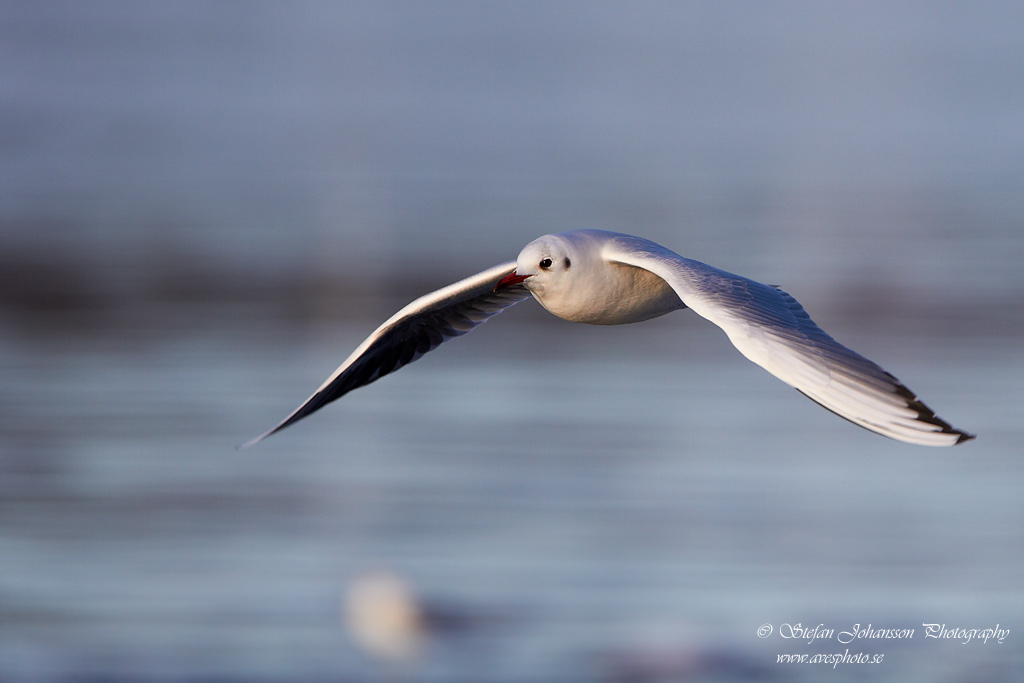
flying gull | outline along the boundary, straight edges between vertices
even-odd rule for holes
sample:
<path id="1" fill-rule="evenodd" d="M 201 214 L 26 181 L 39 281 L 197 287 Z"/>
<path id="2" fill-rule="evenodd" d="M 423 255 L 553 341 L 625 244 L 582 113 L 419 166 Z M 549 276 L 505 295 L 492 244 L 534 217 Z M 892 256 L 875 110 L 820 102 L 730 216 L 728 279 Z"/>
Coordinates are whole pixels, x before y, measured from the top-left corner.
<path id="1" fill-rule="evenodd" d="M 909 443 L 932 446 L 953 446 L 974 438 L 940 418 L 892 374 L 836 341 L 818 326 L 794 298 L 780 289 L 683 257 L 651 241 L 624 234 L 595 230 L 577 230 L 543 236 L 526 245 L 515 261 L 501 264 L 417 299 L 395 314 L 365 339 L 311 397 L 274 428 L 244 445 L 250 445 L 291 425 L 351 391 L 368 384 L 408 364 L 448 340 L 467 333 L 501 311 L 531 296 L 551 313 L 569 321 L 599 325 L 635 323 L 687 308 L 720 327 L 742 355 L 833 413 L 878 434 Z"/>

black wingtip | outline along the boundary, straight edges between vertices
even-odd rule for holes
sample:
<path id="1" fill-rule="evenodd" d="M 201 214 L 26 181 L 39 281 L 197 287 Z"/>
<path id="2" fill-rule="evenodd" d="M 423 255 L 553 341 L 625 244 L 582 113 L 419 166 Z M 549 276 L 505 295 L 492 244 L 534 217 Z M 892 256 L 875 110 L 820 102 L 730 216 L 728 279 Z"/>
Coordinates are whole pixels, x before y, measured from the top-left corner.
<path id="1" fill-rule="evenodd" d="M 243 450 L 255 445 L 270 436 L 288 427 L 316 411 L 345 393 L 341 392 L 327 399 L 327 391 L 320 390 L 276 426 L 260 435 L 236 447 L 236 450 Z"/>
<path id="2" fill-rule="evenodd" d="M 956 432 L 960 434 L 954 445 L 958 445 L 966 442 L 972 440 L 976 439 L 976 435 L 964 432 Z"/>
<path id="3" fill-rule="evenodd" d="M 906 399 L 908 403 L 907 407 L 917 412 L 919 421 L 939 427 L 941 433 L 958 435 L 957 440 L 951 445 L 958 445 L 974 439 L 976 435 L 956 429 L 951 424 L 940 418 L 911 391 L 890 373 L 885 373 L 897 383 L 896 393 Z"/>
<path id="4" fill-rule="evenodd" d="M 908 407 L 918 412 L 918 420 L 941 428 L 936 432 L 944 434 L 957 435 L 957 440 L 951 444 L 945 445 L 954 446 L 975 439 L 976 435 L 958 430 L 937 416 L 903 385 L 899 383 L 895 388 L 897 393 L 909 399 Z M 796 389 L 799 393 L 833 414 L 857 426 L 890 438 L 901 440 L 853 420 L 846 416 L 841 414 L 799 389 Z"/>

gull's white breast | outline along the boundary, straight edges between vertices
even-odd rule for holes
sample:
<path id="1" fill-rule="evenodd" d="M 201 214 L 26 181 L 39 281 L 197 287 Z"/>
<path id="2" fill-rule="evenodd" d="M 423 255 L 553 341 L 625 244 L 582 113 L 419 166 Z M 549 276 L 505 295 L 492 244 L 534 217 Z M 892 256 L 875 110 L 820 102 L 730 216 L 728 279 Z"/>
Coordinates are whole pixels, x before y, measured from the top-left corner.
<path id="1" fill-rule="evenodd" d="M 553 314 L 570 321 L 598 325 L 611 325 L 633 323 L 651 319 L 685 307 L 678 295 L 664 279 L 644 269 L 626 265 L 602 263 L 584 278 L 588 283 L 578 282 L 570 290 L 561 292 L 556 296 L 535 296 L 540 303 Z"/>

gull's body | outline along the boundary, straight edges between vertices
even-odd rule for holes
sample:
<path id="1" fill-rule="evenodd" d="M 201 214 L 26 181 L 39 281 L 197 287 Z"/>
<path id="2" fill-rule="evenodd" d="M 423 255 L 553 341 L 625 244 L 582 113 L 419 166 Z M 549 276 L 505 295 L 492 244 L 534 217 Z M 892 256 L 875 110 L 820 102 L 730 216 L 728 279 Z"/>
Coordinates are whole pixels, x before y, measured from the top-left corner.
<path id="1" fill-rule="evenodd" d="M 541 237 L 524 247 L 516 262 L 502 264 L 425 296 L 406 306 L 369 336 L 302 406 L 255 442 L 286 427 L 345 394 L 403 366 L 451 338 L 464 334 L 494 315 L 531 295 L 550 312 L 569 321 L 606 325 L 639 322 L 687 307 L 722 328 L 735 347 L 747 358 L 835 414 L 867 429 L 904 442 L 935 446 L 955 445 L 974 437 L 941 420 L 892 374 L 835 341 L 815 324 L 797 301 L 780 289 L 685 258 L 649 240 L 622 234 L 593 230 L 580 230 Z"/>

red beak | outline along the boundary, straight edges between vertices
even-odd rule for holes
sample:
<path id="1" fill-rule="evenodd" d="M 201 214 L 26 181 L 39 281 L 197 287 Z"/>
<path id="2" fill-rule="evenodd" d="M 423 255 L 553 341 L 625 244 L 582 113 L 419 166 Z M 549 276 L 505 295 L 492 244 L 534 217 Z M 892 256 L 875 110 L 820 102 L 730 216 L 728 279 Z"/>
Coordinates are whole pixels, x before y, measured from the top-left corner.
<path id="1" fill-rule="evenodd" d="M 521 283 L 531 276 L 529 275 L 521 275 L 513 271 L 504 277 L 496 283 L 494 290 L 496 292 L 502 289 Z"/>

